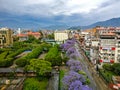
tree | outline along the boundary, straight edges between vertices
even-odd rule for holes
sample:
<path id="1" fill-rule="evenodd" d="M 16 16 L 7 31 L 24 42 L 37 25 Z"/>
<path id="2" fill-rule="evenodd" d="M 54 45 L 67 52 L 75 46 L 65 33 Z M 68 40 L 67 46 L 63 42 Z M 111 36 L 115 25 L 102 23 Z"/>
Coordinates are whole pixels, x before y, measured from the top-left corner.
<path id="1" fill-rule="evenodd" d="M 43 35 L 42 30 L 39 30 L 39 32 L 41 35 L 40 39 L 44 38 L 43 37 Z"/>
<path id="2" fill-rule="evenodd" d="M 113 69 L 111 64 L 104 64 L 103 67 L 105 70 L 112 71 Z"/>
<path id="3" fill-rule="evenodd" d="M 41 76 L 45 75 L 45 73 L 51 72 L 52 69 L 51 64 L 50 62 L 43 60 L 37 59 L 34 59 L 30 60 L 30 65 L 27 66 L 27 69 L 30 70 L 34 70 L 37 74 L 37 75 Z"/>
<path id="4" fill-rule="evenodd" d="M 113 72 L 117 74 L 118 75 L 120 75 L 120 63 L 115 63 L 112 65 L 113 71 Z"/>
<path id="5" fill-rule="evenodd" d="M 46 56 L 45 55 L 45 60 L 51 62 L 52 66 L 54 66 L 59 65 L 57 66 L 61 65 L 62 61 L 61 54 L 59 51 L 57 46 L 51 48 L 50 49 Z"/>
<path id="6" fill-rule="evenodd" d="M 49 39 L 54 39 L 54 33 L 50 34 L 48 36 Z"/>

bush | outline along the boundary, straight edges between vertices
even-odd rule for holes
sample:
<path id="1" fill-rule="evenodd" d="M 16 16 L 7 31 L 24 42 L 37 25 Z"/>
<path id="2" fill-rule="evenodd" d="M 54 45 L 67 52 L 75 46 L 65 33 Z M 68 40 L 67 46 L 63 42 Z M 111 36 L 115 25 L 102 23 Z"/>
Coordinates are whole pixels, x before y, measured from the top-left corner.
<path id="1" fill-rule="evenodd" d="M 40 90 L 40 84 L 38 80 L 33 78 L 30 78 L 26 79 L 24 83 L 23 90 Z"/>
<path id="2" fill-rule="evenodd" d="M 6 51 L 0 54 L 0 60 L 1 60 L 5 59 L 8 54 L 8 51 Z"/>
<path id="3" fill-rule="evenodd" d="M 8 59 L 0 60 L 0 67 L 8 67 L 12 65 L 13 63 L 13 59 L 11 58 L 6 58 Z"/>
<path id="4" fill-rule="evenodd" d="M 105 70 L 112 71 L 113 69 L 111 64 L 104 64 L 103 67 Z"/>
<path id="5" fill-rule="evenodd" d="M 21 53 L 25 51 L 26 50 L 30 50 L 30 48 L 24 48 L 20 49 L 16 50 L 18 51 L 12 52 L 6 57 L 9 58 L 16 58 L 14 57 Z"/>
<path id="6" fill-rule="evenodd" d="M 57 47 L 53 47 L 52 48 L 51 47 L 49 51 L 46 55 L 45 58 L 46 61 L 48 61 L 52 63 L 52 66 L 56 66 L 57 64 L 57 66 L 61 65 L 62 61 L 61 54 L 58 49 Z"/>
<path id="7" fill-rule="evenodd" d="M 113 71 L 114 73 L 118 75 L 120 75 L 120 63 L 115 63 L 112 65 Z"/>
<path id="8" fill-rule="evenodd" d="M 20 58 L 18 59 L 17 59 L 15 63 L 20 67 L 23 67 L 28 63 L 26 58 Z"/>

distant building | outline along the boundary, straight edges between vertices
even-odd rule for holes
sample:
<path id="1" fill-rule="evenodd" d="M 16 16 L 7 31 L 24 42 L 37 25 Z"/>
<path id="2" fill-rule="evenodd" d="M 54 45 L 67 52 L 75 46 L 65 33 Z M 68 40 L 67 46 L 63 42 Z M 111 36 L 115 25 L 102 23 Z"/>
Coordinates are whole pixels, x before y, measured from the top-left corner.
<path id="1" fill-rule="evenodd" d="M 38 32 L 34 32 L 31 31 L 27 32 L 28 37 L 30 35 L 31 35 L 35 37 L 37 39 L 39 39 L 41 36 L 42 35 Z"/>
<path id="2" fill-rule="evenodd" d="M 17 34 L 17 37 L 19 37 L 19 41 L 23 41 L 28 40 L 29 36 L 33 36 L 37 39 L 39 39 L 41 36 L 42 35 L 38 32 L 26 31 L 23 33 L 21 33 Z"/>
<path id="3" fill-rule="evenodd" d="M 8 28 L 0 28 L 0 46 L 1 48 L 4 47 L 8 46 L 12 44 L 13 44 L 13 39 L 12 34 L 13 36 L 13 30 L 12 30 Z"/>
<path id="4" fill-rule="evenodd" d="M 79 40 L 80 38 L 80 37 L 79 33 L 75 33 L 74 36 L 75 39 Z"/>
<path id="5" fill-rule="evenodd" d="M 55 41 L 63 42 L 64 41 L 68 39 L 69 39 L 69 35 L 70 31 L 66 30 L 64 31 L 55 31 L 54 34 Z"/>

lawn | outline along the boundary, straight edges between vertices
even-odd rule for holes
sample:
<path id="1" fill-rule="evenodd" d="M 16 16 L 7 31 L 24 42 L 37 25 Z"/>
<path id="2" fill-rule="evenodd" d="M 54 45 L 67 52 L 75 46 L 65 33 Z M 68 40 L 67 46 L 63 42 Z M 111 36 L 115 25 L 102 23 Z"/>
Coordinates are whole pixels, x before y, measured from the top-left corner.
<path id="1" fill-rule="evenodd" d="M 43 80 L 39 82 L 40 86 L 40 90 L 46 90 L 48 84 L 48 80 L 46 79 Z"/>
<path id="2" fill-rule="evenodd" d="M 46 79 L 46 78 L 41 81 L 40 81 L 36 78 L 27 78 L 24 82 L 23 90 L 46 90 L 48 83 L 48 79 Z"/>
<path id="3" fill-rule="evenodd" d="M 59 90 L 60 90 L 60 89 L 62 86 L 62 80 L 66 71 L 64 70 L 60 70 L 59 83 Z"/>

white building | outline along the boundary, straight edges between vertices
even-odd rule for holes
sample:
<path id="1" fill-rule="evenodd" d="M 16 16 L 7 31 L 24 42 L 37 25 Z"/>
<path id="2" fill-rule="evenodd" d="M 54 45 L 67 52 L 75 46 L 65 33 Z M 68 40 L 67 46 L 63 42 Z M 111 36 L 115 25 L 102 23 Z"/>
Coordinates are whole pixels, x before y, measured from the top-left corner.
<path id="1" fill-rule="evenodd" d="M 67 30 L 63 31 L 55 31 L 54 33 L 54 37 L 55 41 L 62 42 L 68 39 L 69 39 L 69 31 Z"/>
<path id="2" fill-rule="evenodd" d="M 120 28 L 116 27 L 117 28 L 111 27 L 106 27 L 108 28 L 101 27 L 103 28 L 98 28 L 99 38 L 100 43 L 99 48 L 99 59 L 100 63 L 115 63 L 120 62 L 119 60 L 120 58 L 119 59 L 120 51 L 120 45 L 119 47 L 120 41 L 119 37 L 120 33 L 118 36 L 118 32 L 120 32 Z"/>
<path id="3" fill-rule="evenodd" d="M 98 53 L 99 41 L 97 38 L 93 38 L 91 39 L 90 48 L 90 59 L 93 64 L 95 64 L 99 61 L 97 61 L 99 56 Z"/>

